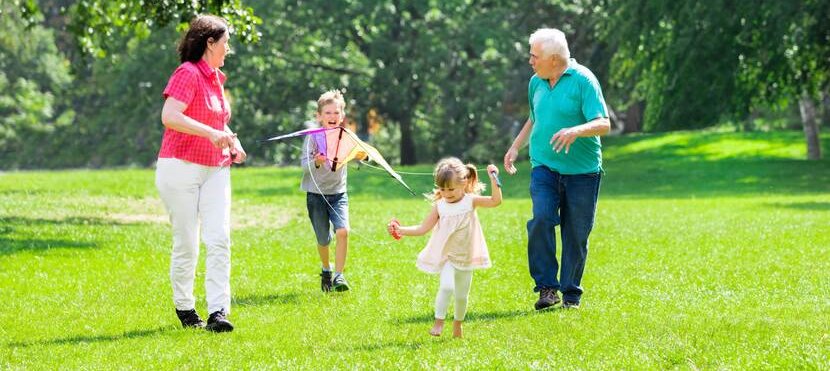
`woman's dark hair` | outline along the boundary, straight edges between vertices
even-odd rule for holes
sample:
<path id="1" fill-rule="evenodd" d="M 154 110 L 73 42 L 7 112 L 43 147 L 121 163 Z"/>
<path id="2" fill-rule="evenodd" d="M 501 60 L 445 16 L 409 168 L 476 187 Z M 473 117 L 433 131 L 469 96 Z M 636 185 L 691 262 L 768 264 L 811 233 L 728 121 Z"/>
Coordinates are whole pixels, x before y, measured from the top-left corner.
<path id="1" fill-rule="evenodd" d="M 218 41 L 228 30 L 228 24 L 226 20 L 220 17 L 209 15 L 199 15 L 191 21 L 189 29 L 181 40 L 178 46 L 178 52 L 182 63 L 187 62 L 196 62 L 201 59 L 207 47 L 208 40 L 212 38 L 214 42 Z"/>

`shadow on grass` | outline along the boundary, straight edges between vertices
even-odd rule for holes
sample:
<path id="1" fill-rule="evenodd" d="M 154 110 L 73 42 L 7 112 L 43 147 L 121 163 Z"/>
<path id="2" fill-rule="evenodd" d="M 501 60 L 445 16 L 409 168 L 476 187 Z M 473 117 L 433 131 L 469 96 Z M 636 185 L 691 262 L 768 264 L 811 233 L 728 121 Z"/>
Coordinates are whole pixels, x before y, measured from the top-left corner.
<path id="1" fill-rule="evenodd" d="M 110 225 L 121 224 L 106 219 L 91 217 L 72 217 L 61 219 L 31 218 L 13 216 L 11 217 L 0 217 L 0 239 L 0 255 L 8 255 L 24 251 L 40 251 L 61 248 L 96 248 L 97 244 L 90 242 L 56 238 L 30 238 L 31 233 L 19 233 L 19 237 L 14 236 L 16 231 L 32 228 L 40 232 L 35 235 L 42 236 L 42 226 L 91 226 Z"/>
<path id="2" fill-rule="evenodd" d="M 785 208 L 801 210 L 829 211 L 830 211 L 830 202 L 799 202 L 795 203 L 767 203 L 766 205 L 771 207 L 778 208 Z"/>
<path id="3" fill-rule="evenodd" d="M 516 318 L 534 314 L 534 311 L 514 310 L 512 311 L 502 311 L 480 312 L 471 312 L 466 315 L 465 322 L 492 321 L 507 318 Z M 398 325 L 411 324 L 432 323 L 435 319 L 432 314 L 415 316 L 393 320 L 392 322 Z"/>
<path id="4" fill-rule="evenodd" d="M 66 248 L 96 248 L 98 244 L 87 242 L 81 242 L 68 240 L 50 239 L 16 239 L 0 238 L 0 255 L 9 255 L 24 251 L 43 251 L 51 249 Z"/>
<path id="5" fill-rule="evenodd" d="M 237 306 L 255 306 L 277 304 L 295 304 L 299 303 L 299 294 L 295 293 L 289 293 L 285 294 L 254 295 L 238 296 L 232 297 L 232 303 Z"/>
<path id="6" fill-rule="evenodd" d="M 363 351 L 368 352 L 392 348 L 397 349 L 410 351 L 417 350 L 427 343 L 424 341 L 391 341 L 389 342 L 383 342 L 347 347 L 335 347 L 331 350 L 338 352 L 344 352 L 348 353 L 358 351 Z"/>
<path id="7" fill-rule="evenodd" d="M 6 217 L 0 217 L 0 225 L 3 225 L 3 228 L 9 228 L 12 226 L 32 226 L 55 225 L 93 225 L 97 226 L 112 225 L 117 225 L 132 224 L 130 223 L 123 223 L 114 220 L 96 217 L 82 217 L 76 216 L 57 219 L 39 218 L 31 218 L 16 216 L 10 216 Z"/>
<path id="8" fill-rule="evenodd" d="M 115 335 L 86 335 L 63 338 L 23 342 L 14 342 L 6 344 L 8 348 L 23 348 L 33 346 L 68 345 L 75 345 L 87 343 L 109 342 L 150 336 L 173 330 L 175 328 L 169 326 L 146 330 L 134 330 Z"/>

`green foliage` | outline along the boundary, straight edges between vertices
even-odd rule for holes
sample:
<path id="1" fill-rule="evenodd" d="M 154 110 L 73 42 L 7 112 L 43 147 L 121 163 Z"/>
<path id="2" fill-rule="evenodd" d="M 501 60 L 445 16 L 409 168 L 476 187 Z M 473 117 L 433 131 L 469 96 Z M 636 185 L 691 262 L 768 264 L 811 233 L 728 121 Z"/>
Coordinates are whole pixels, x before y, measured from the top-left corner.
<path id="1" fill-rule="evenodd" d="M 699 128 L 713 125 L 724 117 L 744 119 L 753 107 L 767 105 L 786 105 L 806 91 L 816 97 L 819 90 L 827 88 L 830 65 L 830 48 L 826 41 L 830 36 L 830 28 L 825 21 L 830 15 L 830 2 L 823 0 L 792 2 L 765 2 L 759 3 L 713 0 L 708 2 L 637 1 L 601 2 L 610 10 L 608 21 L 601 30 L 602 37 L 620 48 L 612 63 L 614 90 L 627 98 L 626 104 L 638 101 L 647 101 L 644 129 L 656 131 Z"/>
<path id="2" fill-rule="evenodd" d="M 36 25 L 27 25 L 15 7 L 4 2 L 0 7 L 0 28 L 4 30 L 0 37 L 0 157 L 3 163 L 0 168 L 13 168 L 39 162 L 46 151 L 43 141 L 48 139 L 57 129 L 72 124 L 75 114 L 64 94 L 69 88 L 73 80 L 69 72 L 68 63 L 62 59 L 55 46 L 52 31 Z M 20 39 L 19 35 L 25 33 L 28 37 Z"/>
<path id="3" fill-rule="evenodd" d="M 108 51 L 116 50 L 117 44 L 112 44 L 112 38 L 117 35 L 127 38 L 134 36 L 147 36 L 152 30 L 172 24 L 184 27 L 197 14 L 208 13 L 226 18 L 237 35 L 244 42 L 256 42 L 260 37 L 255 25 L 261 23 L 261 19 L 255 16 L 252 9 L 243 5 L 241 0 L 155 0 L 137 1 L 85 0 L 75 4 L 70 11 L 73 18 L 71 25 L 73 32 L 78 38 L 80 46 L 85 53 L 100 57 L 106 56 Z"/>
<path id="4" fill-rule="evenodd" d="M 364 61 L 349 77 L 363 83 L 349 91 L 361 106 L 356 110 L 364 114 L 371 109 L 376 109 L 387 123 L 397 125 L 400 133 L 400 161 L 411 165 L 419 159 L 415 149 L 428 153 L 420 159 L 429 159 L 448 154 L 467 154 L 471 144 L 502 137 L 495 129 L 500 126 L 499 105 L 504 77 L 511 60 L 504 55 L 513 55 L 510 46 L 511 33 L 499 32 L 511 18 L 510 7 L 500 3 L 473 4 L 463 1 L 430 2 L 414 1 L 387 1 L 373 2 L 351 1 L 340 4 L 322 1 L 287 6 L 288 19 L 302 19 L 301 28 L 320 39 L 321 44 L 308 46 L 309 51 L 335 63 L 344 56 L 342 50 L 348 51 L 358 61 Z M 493 136 L 481 136 L 482 131 Z"/>
<path id="5" fill-rule="evenodd" d="M 152 170 L 13 172 L 0 175 L 0 282 L 5 300 L 0 329 L 0 369 L 112 368 L 207 369 L 357 369 L 551 369 L 701 369 L 830 368 L 828 333 L 827 289 L 830 285 L 830 168 L 828 161 L 804 162 L 798 133 L 728 134 L 673 133 L 609 138 L 604 142 L 607 162 L 584 280 L 585 293 L 581 310 L 534 313 L 532 283 L 527 271 L 525 227 L 530 211 L 527 162 L 516 176 L 503 176 L 506 198 L 499 208 L 478 210 L 495 267 L 475 272 L 463 339 L 429 337 L 437 278 L 417 271 L 413 262 L 426 237 L 391 240 L 384 225 L 393 216 L 408 224 L 419 222 L 430 208 L 426 200 L 411 197 L 381 173 L 350 170 L 350 213 L 352 225 L 347 274 L 354 289 L 345 294 L 319 293 L 319 264 L 302 194 L 297 189 L 301 172 L 298 168 L 233 169 L 233 222 L 232 319 L 238 330 L 220 335 L 180 329 L 171 305 L 169 280 L 170 228 L 153 183 Z M 205 315 L 203 262 L 196 277 L 197 311 Z M 406 176 L 416 190 L 429 189 L 430 177 Z M 404 169 L 422 173 L 428 166 Z"/>

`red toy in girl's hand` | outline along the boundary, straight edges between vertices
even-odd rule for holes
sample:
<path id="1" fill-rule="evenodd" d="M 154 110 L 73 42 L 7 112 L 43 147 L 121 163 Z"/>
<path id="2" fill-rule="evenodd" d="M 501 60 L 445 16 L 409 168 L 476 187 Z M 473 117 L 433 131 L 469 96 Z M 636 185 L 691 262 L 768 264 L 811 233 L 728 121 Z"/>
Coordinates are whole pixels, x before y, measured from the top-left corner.
<path id="1" fill-rule="evenodd" d="M 391 236 L 397 240 L 400 240 L 402 236 L 399 232 L 398 227 L 400 227 L 400 223 L 394 218 L 392 218 L 389 224 L 389 226 L 388 230 Z"/>

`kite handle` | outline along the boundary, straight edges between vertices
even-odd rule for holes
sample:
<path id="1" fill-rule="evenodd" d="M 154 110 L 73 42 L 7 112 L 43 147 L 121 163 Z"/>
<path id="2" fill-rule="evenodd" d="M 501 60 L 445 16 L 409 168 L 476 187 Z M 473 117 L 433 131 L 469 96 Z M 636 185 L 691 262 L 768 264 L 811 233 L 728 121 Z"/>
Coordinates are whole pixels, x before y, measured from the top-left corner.
<path id="1" fill-rule="evenodd" d="M 390 222 L 390 226 L 393 226 L 392 231 L 391 229 L 390 234 L 394 239 L 399 240 L 403 237 L 402 236 L 399 232 L 398 233 L 394 227 L 400 227 L 400 223 L 394 218 L 392 218 Z"/>
<path id="2" fill-rule="evenodd" d="M 500 180 L 496 172 L 495 171 L 491 171 L 490 174 L 495 180 L 498 187 L 501 188 L 502 188 L 502 185 Z"/>

